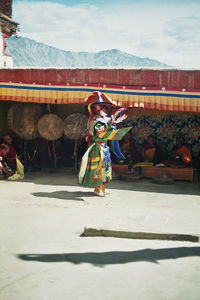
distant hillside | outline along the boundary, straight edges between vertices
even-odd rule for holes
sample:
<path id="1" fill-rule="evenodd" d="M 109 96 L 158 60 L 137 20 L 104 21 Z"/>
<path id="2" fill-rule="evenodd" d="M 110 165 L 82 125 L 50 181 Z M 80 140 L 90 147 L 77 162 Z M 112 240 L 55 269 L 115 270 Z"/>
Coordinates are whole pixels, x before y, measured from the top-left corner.
<path id="1" fill-rule="evenodd" d="M 143 58 L 126 53 L 116 49 L 102 51 L 95 53 L 66 51 L 37 42 L 28 38 L 18 37 L 13 36 L 7 40 L 7 52 L 11 54 L 13 58 L 15 67 L 52 67 L 69 68 L 71 67 L 82 68 L 105 67 L 103 68 L 116 67 L 124 67 L 128 68 L 135 67 L 168 67 L 167 65 L 156 60 L 151 59 L 147 58 Z"/>

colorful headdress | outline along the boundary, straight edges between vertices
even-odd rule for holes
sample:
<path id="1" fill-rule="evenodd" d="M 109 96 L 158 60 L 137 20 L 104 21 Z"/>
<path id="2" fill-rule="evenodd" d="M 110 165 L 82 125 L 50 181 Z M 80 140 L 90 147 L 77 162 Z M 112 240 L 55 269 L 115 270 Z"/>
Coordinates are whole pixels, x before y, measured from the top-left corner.
<path id="1" fill-rule="evenodd" d="M 98 91 L 94 91 L 88 98 L 87 97 L 85 101 L 88 105 L 88 109 L 90 116 L 88 122 L 89 123 L 92 119 L 93 118 L 95 113 L 94 111 L 94 107 L 97 105 L 103 106 L 103 105 L 111 107 L 112 105 L 112 100 L 105 95 Z M 91 136 L 89 132 L 87 137 L 86 139 L 88 143 L 89 142 L 91 141 Z"/>
<path id="2" fill-rule="evenodd" d="M 109 106 L 109 107 L 113 105 L 112 101 L 109 97 L 102 93 L 98 91 L 96 91 L 92 93 L 93 94 L 89 96 L 85 101 L 86 103 L 90 105 L 91 110 L 93 110 L 93 108 L 97 105 L 102 105 Z M 89 111 L 89 107 L 88 105 L 88 109 Z"/>

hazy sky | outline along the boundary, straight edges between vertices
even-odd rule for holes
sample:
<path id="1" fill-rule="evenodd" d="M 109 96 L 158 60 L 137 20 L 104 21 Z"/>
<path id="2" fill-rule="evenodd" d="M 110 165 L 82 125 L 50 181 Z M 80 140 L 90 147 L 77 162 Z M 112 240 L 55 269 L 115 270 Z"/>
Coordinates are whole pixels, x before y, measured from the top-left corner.
<path id="1" fill-rule="evenodd" d="M 80 51 L 87 51 L 92 52 L 102 50 L 115 48 L 139 56 L 153 58 L 174 66 L 185 68 L 200 68 L 200 1 L 192 0 L 101 0 L 36 0 L 32 1 L 28 0 L 14 0 L 13 11 L 13 19 L 17 21 L 21 24 L 21 31 L 19 35 L 25 36 L 33 39 L 65 50 Z"/>

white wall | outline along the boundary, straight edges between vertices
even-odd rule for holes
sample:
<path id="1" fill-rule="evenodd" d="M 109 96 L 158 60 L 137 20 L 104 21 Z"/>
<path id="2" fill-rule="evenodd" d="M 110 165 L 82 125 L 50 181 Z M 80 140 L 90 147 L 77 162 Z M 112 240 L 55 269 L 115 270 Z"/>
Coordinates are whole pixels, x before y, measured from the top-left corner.
<path id="1" fill-rule="evenodd" d="M 0 68 L 13 68 L 13 60 L 11 56 L 7 56 L 3 55 L 3 39 L 2 30 L 2 26 L 0 26 Z"/>

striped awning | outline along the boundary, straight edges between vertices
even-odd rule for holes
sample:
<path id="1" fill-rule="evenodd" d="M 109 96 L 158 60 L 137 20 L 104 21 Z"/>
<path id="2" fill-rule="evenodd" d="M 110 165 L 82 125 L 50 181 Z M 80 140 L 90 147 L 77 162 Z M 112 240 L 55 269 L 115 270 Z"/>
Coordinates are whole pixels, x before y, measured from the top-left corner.
<path id="1" fill-rule="evenodd" d="M 10 83 L 0 82 L 0 100 L 5 101 L 10 101 L 25 102 L 38 103 L 61 104 L 85 104 L 85 99 L 93 92 L 97 90 L 108 95 L 116 105 L 127 107 L 135 107 L 168 111 L 199 112 L 200 112 L 200 90 L 170 89 L 162 88 L 158 87 L 112 86 L 100 85 L 102 86 L 83 84 L 85 85 L 73 85 L 68 83 L 67 85 L 42 85 L 36 84 Z"/>

